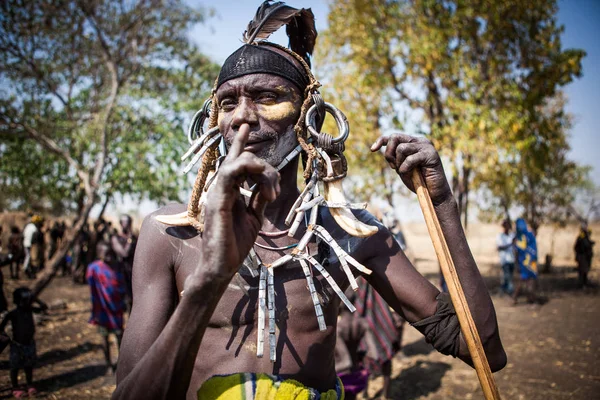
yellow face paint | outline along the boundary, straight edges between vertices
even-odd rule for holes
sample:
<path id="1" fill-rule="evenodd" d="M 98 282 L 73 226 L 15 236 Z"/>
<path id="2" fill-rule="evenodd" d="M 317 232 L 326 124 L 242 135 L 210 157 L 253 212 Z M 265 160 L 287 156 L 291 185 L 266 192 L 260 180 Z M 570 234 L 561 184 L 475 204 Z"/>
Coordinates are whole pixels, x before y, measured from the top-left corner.
<path id="1" fill-rule="evenodd" d="M 274 121 L 282 120 L 293 117 L 298 111 L 294 105 L 293 101 L 285 101 L 276 104 L 270 105 L 259 105 L 257 110 L 259 115 L 263 118 L 267 120 Z"/>
<path id="2" fill-rule="evenodd" d="M 261 116 L 262 117 L 268 120 L 275 121 L 293 117 L 298 111 L 295 105 L 299 103 L 299 97 L 297 93 L 288 87 L 280 85 L 275 88 L 277 92 L 291 95 L 291 99 L 287 101 L 283 101 L 272 105 L 265 105 L 263 104 L 258 106 L 258 111 Z"/>
<path id="3" fill-rule="evenodd" d="M 300 97 L 297 93 L 290 88 L 285 86 L 278 86 L 274 89 L 285 98 L 289 98 L 289 100 L 285 100 L 269 104 L 266 102 L 259 101 L 255 102 L 256 110 L 257 114 L 262 118 L 269 121 L 279 121 L 295 117 L 299 110 L 299 105 L 301 104 Z M 217 124 L 221 124 L 225 118 L 226 115 L 230 113 L 229 111 L 223 111 L 220 107 L 218 110 Z M 240 111 L 237 107 L 233 112 L 233 117 L 235 117 L 235 113 Z"/>

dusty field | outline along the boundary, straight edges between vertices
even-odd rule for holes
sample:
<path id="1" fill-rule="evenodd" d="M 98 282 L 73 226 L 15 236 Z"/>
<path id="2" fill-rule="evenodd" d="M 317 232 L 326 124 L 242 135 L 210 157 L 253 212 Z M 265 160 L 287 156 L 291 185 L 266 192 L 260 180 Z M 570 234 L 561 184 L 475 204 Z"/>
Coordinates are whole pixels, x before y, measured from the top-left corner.
<path id="1" fill-rule="evenodd" d="M 544 306 L 521 304 L 513 308 L 509 299 L 496 293 L 499 283 L 499 269 L 495 264 L 494 238 L 497 231 L 495 226 L 488 225 L 470 229 L 470 242 L 495 303 L 503 341 L 509 357 L 509 365 L 495 376 L 504 399 L 600 399 L 600 290 L 596 289 L 578 290 L 571 252 L 577 229 L 555 233 L 555 266 L 551 274 L 541 275 L 540 284 L 543 294 L 550 299 Z M 114 388 L 114 377 L 104 369 L 99 336 L 94 328 L 88 325 L 89 309 L 88 289 L 84 286 L 73 285 L 69 278 L 57 278 L 42 295 L 42 299 L 51 304 L 65 299 L 68 307 L 51 310 L 49 315 L 40 320 L 37 330 L 39 366 L 33 373 L 41 398 L 54 399 L 108 399 Z M 459 361 L 434 352 L 413 328 L 407 327 L 403 342 L 403 350 L 393 362 L 393 399 L 415 399 L 483 399 L 474 370 Z M 420 272 L 437 284 L 437 265 L 433 260 L 431 246 L 424 227 L 416 224 L 404 227 Z M 8 349 L 0 357 L 0 398 L 10 398 L 10 384 L 8 370 Z M 540 251 L 542 255 L 550 245 L 548 240 L 552 232 L 540 231 Z M 377 395 L 381 385 L 381 378 L 374 377 L 370 386 L 369 398 Z M 18 284 L 27 284 L 6 279 L 4 291 L 9 295 Z M 597 260 L 590 277 L 598 284 L 599 278 Z"/>
<path id="2" fill-rule="evenodd" d="M 600 399 L 600 291 L 596 288 L 583 291 L 577 288 L 577 275 L 572 267 L 559 267 L 551 275 L 542 275 L 540 281 L 541 293 L 550 299 L 545 305 L 527 305 L 523 299 L 519 305 L 513 307 L 510 299 L 501 295 L 493 294 L 502 340 L 508 355 L 508 366 L 494 375 L 503 399 L 525 400 Z M 404 336 L 402 353 L 394 359 L 393 370 L 392 398 L 400 400 L 427 399 L 483 399 L 475 371 L 459 360 L 444 356 L 434 351 L 414 328 L 408 327 Z M 488 287 L 493 293 L 497 293 L 499 282 L 494 265 L 486 265 L 483 269 Z M 375 378 L 370 388 L 368 399 L 376 396 L 382 384 L 382 378 Z M 436 282 L 435 263 L 429 262 L 419 268 L 433 271 L 426 274 Z M 599 275 L 596 270 L 592 276 L 597 283 Z"/>

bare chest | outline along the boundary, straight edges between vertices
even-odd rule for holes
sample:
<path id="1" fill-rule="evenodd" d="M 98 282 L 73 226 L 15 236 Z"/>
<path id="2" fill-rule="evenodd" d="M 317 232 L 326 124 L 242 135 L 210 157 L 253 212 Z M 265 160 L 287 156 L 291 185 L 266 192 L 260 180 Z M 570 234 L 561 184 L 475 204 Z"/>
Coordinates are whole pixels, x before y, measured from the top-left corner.
<path id="1" fill-rule="evenodd" d="M 277 321 L 286 321 L 293 326 L 297 325 L 309 329 L 313 327 L 318 328 L 315 312 L 314 302 L 311 296 L 309 281 L 311 281 L 326 319 L 331 314 L 333 321 L 337 316 L 337 308 L 339 304 L 339 298 L 323 274 L 314 268 L 309 267 L 310 280 L 298 261 L 293 260 L 273 270 L 273 286 L 275 297 L 275 316 Z M 210 327 L 232 327 L 249 326 L 256 327 L 258 308 L 260 279 L 258 271 L 251 271 L 251 264 L 248 259 L 233 277 L 217 306 L 210 322 Z M 175 268 L 177 290 L 179 294 L 184 286 L 185 279 L 199 267 L 197 262 L 200 258 L 199 246 L 184 246 L 180 253 L 179 261 Z M 323 267 L 343 291 L 349 284 L 337 261 L 329 263 L 328 254 L 319 254 L 316 243 L 309 243 L 309 253 L 322 263 Z M 255 247 L 256 253 L 264 264 L 271 264 L 291 251 L 273 251 Z"/>

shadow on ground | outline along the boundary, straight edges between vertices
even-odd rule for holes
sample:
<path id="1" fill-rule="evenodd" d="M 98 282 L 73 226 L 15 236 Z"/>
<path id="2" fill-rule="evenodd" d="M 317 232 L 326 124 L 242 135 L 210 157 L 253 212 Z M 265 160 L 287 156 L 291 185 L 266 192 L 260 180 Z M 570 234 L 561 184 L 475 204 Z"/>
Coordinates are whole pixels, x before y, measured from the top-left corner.
<path id="1" fill-rule="evenodd" d="M 39 380 L 35 380 L 35 385 L 38 390 L 40 395 L 55 392 L 63 388 L 72 387 L 76 385 L 84 383 L 106 375 L 107 369 L 106 365 L 93 365 L 91 366 L 87 366 Z M 0 393 L 0 399 L 5 399 L 12 398 L 10 388 L 5 387 Z"/>
<path id="2" fill-rule="evenodd" d="M 86 342 L 70 348 L 66 350 L 57 349 L 51 350 L 40 355 L 38 357 L 36 364 L 36 369 L 43 367 L 50 364 L 53 364 L 71 359 L 83 354 L 103 348 L 98 344 L 94 344 L 87 341 Z M 7 370 L 10 368 L 8 360 L 0 362 L 0 370 Z M 8 353 L 8 349 L 4 350 Z"/>
<path id="3" fill-rule="evenodd" d="M 446 373 L 450 368 L 449 364 L 442 362 L 436 362 L 418 361 L 415 365 L 402 371 L 399 376 L 392 380 L 391 385 L 391 398 L 398 400 L 411 400 L 426 396 L 437 391 L 441 386 L 442 379 Z M 376 396 L 381 395 L 381 393 L 377 393 Z"/>
<path id="4" fill-rule="evenodd" d="M 430 353 L 435 350 L 431 344 L 426 343 L 425 338 L 421 338 L 421 339 L 406 345 L 402 346 L 402 353 L 406 356 L 410 357 L 420 355 L 426 355 Z"/>

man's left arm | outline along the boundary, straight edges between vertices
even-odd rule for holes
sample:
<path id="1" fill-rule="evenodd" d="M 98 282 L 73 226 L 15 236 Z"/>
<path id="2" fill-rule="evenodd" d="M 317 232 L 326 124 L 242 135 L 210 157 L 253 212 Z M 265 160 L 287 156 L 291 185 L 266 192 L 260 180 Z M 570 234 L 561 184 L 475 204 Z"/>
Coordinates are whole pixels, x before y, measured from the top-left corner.
<path id="1" fill-rule="evenodd" d="M 411 179 L 412 172 L 415 168 L 419 168 L 429 190 L 436 214 L 460 279 L 466 298 L 492 370 L 497 371 L 506 365 L 506 356 L 500 340 L 495 311 L 491 298 L 472 255 L 461 224 L 457 206 L 444 173 L 438 153 L 428 140 L 405 135 L 394 135 L 389 137 L 379 139 L 372 147 L 373 152 L 386 145 L 385 156 L 391 168 L 396 170 L 408 188 L 414 191 Z M 368 280 L 392 307 L 412 323 L 418 322 L 439 312 L 440 304 L 438 300 L 439 291 L 415 269 L 396 243 L 387 229 L 380 229 L 379 233 L 368 239 L 365 247 L 372 255 L 364 262 L 374 271 Z M 472 365 L 471 359 L 465 342 L 461 334 L 458 355 L 461 359 Z"/>

